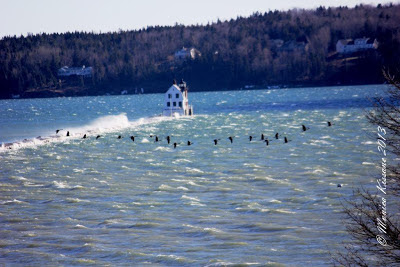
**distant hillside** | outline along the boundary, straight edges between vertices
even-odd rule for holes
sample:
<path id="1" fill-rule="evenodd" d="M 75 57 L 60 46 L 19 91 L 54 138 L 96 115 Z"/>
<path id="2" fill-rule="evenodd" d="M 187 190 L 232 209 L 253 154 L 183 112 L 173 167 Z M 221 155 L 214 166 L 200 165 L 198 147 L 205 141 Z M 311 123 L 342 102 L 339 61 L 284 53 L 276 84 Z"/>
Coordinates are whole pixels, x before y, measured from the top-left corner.
<path id="1" fill-rule="evenodd" d="M 382 82 L 381 67 L 398 68 L 400 60 L 400 5 L 392 5 L 374 7 L 361 5 L 351 8 L 344 7 L 332 8 L 321 7 L 314 10 L 271 11 L 266 13 L 256 13 L 247 18 L 238 17 L 229 21 L 218 22 L 208 25 L 161 27 L 150 27 L 136 31 L 127 31 L 99 34 L 79 32 L 59 34 L 42 34 L 23 37 L 6 37 L 0 40 L 0 98 L 9 98 L 13 95 L 24 97 L 45 97 L 50 96 L 119 94 L 124 90 L 133 93 L 143 87 L 145 93 L 164 92 L 174 78 L 185 78 L 193 91 L 235 89 L 249 85 L 259 86 L 278 85 L 296 86 L 374 83 Z M 364 37 L 377 40 L 379 44 L 378 48 L 351 54 L 336 54 L 336 43 L 342 39 L 355 39 Z M 58 70 L 64 66 L 79 67 L 92 67 L 92 76 L 58 76 Z M 174 54 L 183 48 L 194 48 L 193 58 Z"/>

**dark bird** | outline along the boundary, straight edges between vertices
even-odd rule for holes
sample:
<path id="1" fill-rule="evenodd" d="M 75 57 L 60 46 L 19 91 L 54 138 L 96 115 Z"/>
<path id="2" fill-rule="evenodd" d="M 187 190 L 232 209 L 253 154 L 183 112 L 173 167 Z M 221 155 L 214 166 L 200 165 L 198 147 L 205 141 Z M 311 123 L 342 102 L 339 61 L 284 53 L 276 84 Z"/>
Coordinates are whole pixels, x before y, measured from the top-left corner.
<path id="1" fill-rule="evenodd" d="M 264 134 L 261 134 L 261 140 L 264 140 Z"/>
<path id="2" fill-rule="evenodd" d="M 340 188 L 343 186 L 340 184 L 338 184 L 337 187 Z"/>
<path id="3" fill-rule="evenodd" d="M 252 136 L 249 136 L 249 141 L 251 142 L 253 138 Z"/>
<path id="4" fill-rule="evenodd" d="M 284 137 L 284 142 L 287 143 L 289 142 L 287 138 L 288 137 Z"/>
<path id="5" fill-rule="evenodd" d="M 233 137 L 231 136 L 227 138 L 229 139 L 232 144 L 233 142 Z"/>
<path id="6" fill-rule="evenodd" d="M 189 146 L 193 144 L 192 142 L 188 141 L 187 144 Z"/>
<path id="7" fill-rule="evenodd" d="M 70 134 L 68 130 L 66 136 L 70 136 Z"/>
<path id="8" fill-rule="evenodd" d="M 168 143 L 169 145 L 170 143 L 170 136 L 167 136 L 166 139 Z"/>
<path id="9" fill-rule="evenodd" d="M 116 138 L 121 139 L 123 137 L 120 135 Z"/>
<path id="10" fill-rule="evenodd" d="M 86 139 L 87 135 L 85 134 L 84 133 L 83 139 Z"/>
<path id="11" fill-rule="evenodd" d="M 304 125 L 302 125 L 302 130 L 305 131 L 307 130 L 307 127 Z"/>
<path id="12" fill-rule="evenodd" d="M 276 139 L 279 139 L 279 133 L 276 133 L 275 136 Z"/>
<path id="13" fill-rule="evenodd" d="M 176 142 L 172 145 L 174 145 L 174 150 L 177 146 L 177 143 Z"/>
<path id="14" fill-rule="evenodd" d="M 135 136 L 130 136 L 130 138 L 134 143 L 135 139 Z"/>
<path id="15" fill-rule="evenodd" d="M 270 140 L 266 139 L 264 141 L 266 144 L 267 147 L 269 145 L 269 141 Z"/>
<path id="16" fill-rule="evenodd" d="M 219 139 L 215 139 L 213 140 L 215 145 L 217 145 Z"/>
<path id="17" fill-rule="evenodd" d="M 64 129 L 57 129 L 56 132 L 57 135 L 59 131 L 63 130 Z"/>
<path id="18" fill-rule="evenodd" d="M 97 135 L 96 138 L 96 140 L 101 137 L 101 135 Z"/>
<path id="19" fill-rule="evenodd" d="M 155 142 L 158 142 L 159 140 L 158 136 L 155 136 Z"/>
<path id="20" fill-rule="evenodd" d="M 328 127 L 332 126 L 332 124 L 329 120 L 328 123 L 327 121 Z"/>

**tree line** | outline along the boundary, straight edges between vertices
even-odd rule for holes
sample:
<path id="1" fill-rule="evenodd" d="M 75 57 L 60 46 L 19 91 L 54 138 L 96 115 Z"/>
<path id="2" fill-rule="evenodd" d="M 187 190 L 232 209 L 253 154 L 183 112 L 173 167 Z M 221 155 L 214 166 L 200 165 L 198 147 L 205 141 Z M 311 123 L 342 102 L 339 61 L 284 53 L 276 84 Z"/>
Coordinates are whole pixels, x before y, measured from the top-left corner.
<path id="1" fill-rule="evenodd" d="M 343 7 L 328 8 L 320 7 L 314 10 L 295 9 L 287 11 L 270 11 L 263 13 L 257 12 L 250 16 L 201 25 L 150 26 L 139 30 L 106 33 L 74 32 L 3 37 L 0 41 L 0 98 L 8 98 L 15 94 L 24 97 L 70 95 L 95 95 L 120 93 L 123 89 L 133 94 L 135 88 L 145 88 L 146 93 L 164 92 L 173 78 L 184 78 L 191 87 L 191 91 L 237 89 L 249 85 L 259 86 L 276 85 L 298 86 L 375 83 L 384 82 L 381 73 L 382 65 L 393 69 L 400 60 L 400 5 L 389 4 L 376 6 L 358 5 L 353 8 Z M 335 55 L 336 44 L 339 39 L 368 37 L 379 41 L 379 48 L 375 51 L 348 56 Z M 93 75 L 89 78 L 78 77 L 62 78 L 57 76 L 58 69 L 64 66 L 76 67 L 84 65 L 93 67 Z M 183 47 L 193 47 L 201 51 L 201 56 L 192 59 L 176 61 L 173 54 Z"/>

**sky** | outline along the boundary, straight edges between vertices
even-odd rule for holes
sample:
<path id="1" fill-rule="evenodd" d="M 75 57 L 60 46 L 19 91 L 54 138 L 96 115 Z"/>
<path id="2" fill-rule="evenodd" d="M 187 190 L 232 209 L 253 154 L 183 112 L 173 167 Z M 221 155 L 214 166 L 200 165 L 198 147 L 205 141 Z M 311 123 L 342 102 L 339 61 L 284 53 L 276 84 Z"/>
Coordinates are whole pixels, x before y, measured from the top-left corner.
<path id="1" fill-rule="evenodd" d="M 182 24 L 186 25 L 211 23 L 219 20 L 227 20 L 241 16 L 246 17 L 257 11 L 264 12 L 271 10 L 286 10 L 294 8 L 300 8 L 311 9 L 320 6 L 345 6 L 352 7 L 358 4 L 370 4 L 376 6 L 377 4 L 400 3 L 400 0 L 389 1 L 367 0 L 303 0 L 299 1 L 287 0 L 204 0 L 197 1 L 182 0 L 87 0 L 0 0 L 0 38 L 7 36 L 43 33 L 63 33 L 69 31 L 106 32 L 122 30 L 136 30 L 148 26 Z"/>

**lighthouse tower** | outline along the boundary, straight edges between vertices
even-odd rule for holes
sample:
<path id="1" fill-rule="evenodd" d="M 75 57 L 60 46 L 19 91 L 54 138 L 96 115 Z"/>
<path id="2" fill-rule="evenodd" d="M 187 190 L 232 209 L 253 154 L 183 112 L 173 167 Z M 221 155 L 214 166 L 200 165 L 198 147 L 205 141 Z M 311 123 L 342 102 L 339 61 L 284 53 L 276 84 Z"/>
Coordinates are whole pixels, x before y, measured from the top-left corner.
<path id="1" fill-rule="evenodd" d="M 174 79 L 172 86 L 165 93 L 164 101 L 163 116 L 189 116 L 193 115 L 193 108 L 188 102 L 188 88 L 186 84 L 182 79 L 178 85 Z"/>

